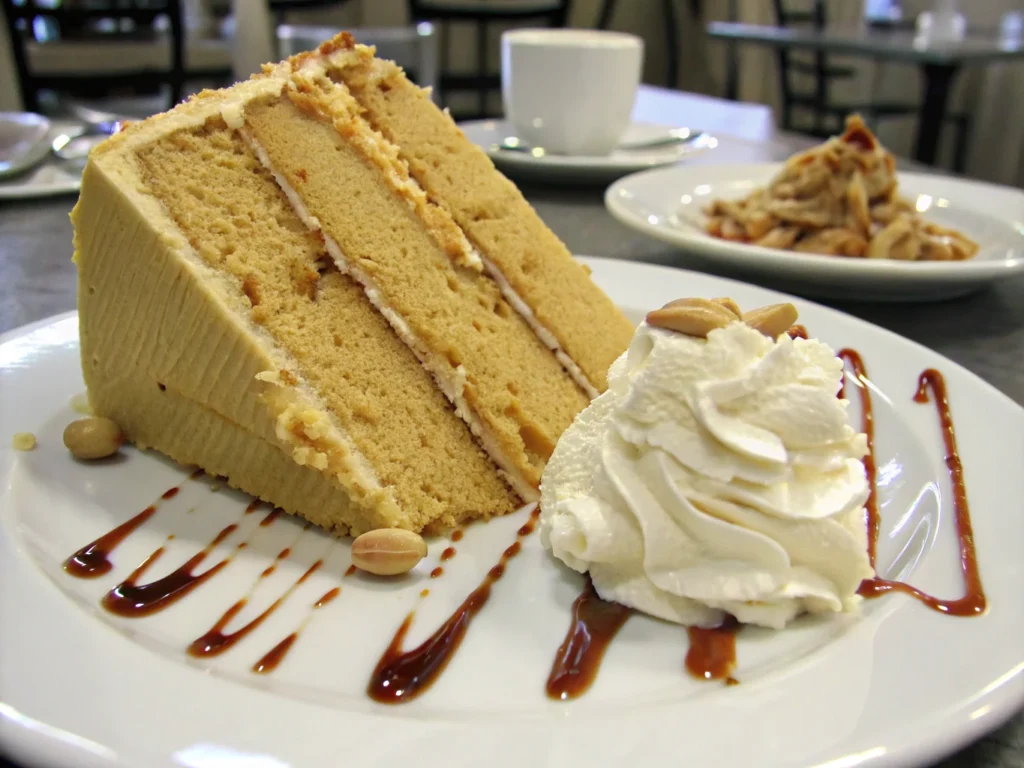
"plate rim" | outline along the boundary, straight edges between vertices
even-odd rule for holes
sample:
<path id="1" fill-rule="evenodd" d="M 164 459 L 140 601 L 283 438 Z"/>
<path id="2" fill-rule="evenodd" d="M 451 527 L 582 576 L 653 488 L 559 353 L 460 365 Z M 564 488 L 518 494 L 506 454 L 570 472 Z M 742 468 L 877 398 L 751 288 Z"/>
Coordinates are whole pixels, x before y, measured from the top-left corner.
<path id="1" fill-rule="evenodd" d="M 618 221 L 629 228 L 681 249 L 693 250 L 721 264 L 744 265 L 759 261 L 763 272 L 775 266 L 781 275 L 802 271 L 815 277 L 832 279 L 855 278 L 897 279 L 908 282 L 918 278 L 930 282 L 953 282 L 960 277 L 974 281 L 987 281 L 1024 272 L 1024 229 L 1018 230 L 1021 240 L 1019 255 L 1003 259 L 956 262 L 904 262 L 895 260 L 852 258 L 789 252 L 785 250 L 733 243 L 699 233 L 674 228 L 662 223 L 654 224 L 637 214 L 620 199 L 630 193 L 628 187 L 638 182 L 667 185 L 673 182 L 682 183 L 674 176 L 725 173 L 729 178 L 717 178 L 716 182 L 737 181 L 752 175 L 769 175 L 782 167 L 784 163 L 741 163 L 743 164 L 687 165 L 653 168 L 625 176 L 612 183 L 604 193 L 605 208 Z M 1010 223 L 958 202 L 974 215 L 1012 227 Z M 942 181 L 982 186 L 982 183 L 941 174 L 933 174 Z M 925 180 L 932 174 L 900 170 L 900 179 Z M 1020 193 L 1012 187 L 983 184 L 1000 193 Z M 1024 227 L 1024 213 L 1019 226 Z M 1024 193 L 1019 194 L 1024 205 Z"/>
<path id="2" fill-rule="evenodd" d="M 496 150 L 477 142 L 467 135 L 467 139 L 482 150 L 493 162 L 520 169 L 573 172 L 580 173 L 626 174 L 661 168 L 701 155 L 715 148 L 711 146 L 695 149 L 689 152 L 671 154 L 666 151 L 664 157 L 654 157 L 652 153 L 641 159 L 642 155 L 629 162 L 625 157 L 621 161 L 613 160 L 611 155 L 599 156 L 545 155 L 539 158 L 524 152 L 514 152 L 500 149 Z M 484 118 L 458 122 L 457 126 L 465 135 L 467 127 L 471 130 L 490 124 L 494 125 L 511 124 L 505 118 Z M 671 124 L 645 120 L 632 120 L 630 124 L 654 125 L 661 127 L 675 127 Z M 709 133 L 709 137 L 717 143 L 717 138 Z"/>
<path id="3" fill-rule="evenodd" d="M 908 761 L 936 759 L 977 738 L 1013 717 L 1024 702 L 1024 661 L 1003 676 L 1011 680 L 1016 679 L 1017 689 L 1004 692 L 1003 701 L 984 717 L 968 719 L 960 706 L 956 707 L 960 715 L 957 727 L 942 731 L 935 735 L 933 722 L 916 723 L 915 732 L 921 732 L 913 746 L 904 745 L 897 751 L 866 755 L 863 763 L 876 766 L 904 764 Z M 47 745 L 46 759 L 64 761 L 64 765 L 150 765 L 152 761 L 133 762 L 137 755 L 120 755 L 115 752 L 91 753 L 95 759 L 84 760 L 80 738 L 62 732 L 45 734 L 46 723 L 17 723 L 18 712 L 0 697 L 0 732 L 4 733 L 4 742 L 31 750 L 43 743 Z M 844 322 L 878 331 L 902 344 L 908 344 L 972 381 L 975 386 L 981 384 L 989 394 L 995 394 L 1015 409 L 1024 412 L 1024 407 L 973 372 L 937 352 L 868 321 L 799 297 L 799 302 L 842 316 Z M 738 284 L 784 296 L 782 292 L 736 280 L 659 265 L 643 264 L 616 259 L 583 257 L 585 261 L 612 263 L 632 269 L 639 267 L 642 271 L 696 274 L 704 278 Z M 33 322 L 0 334 L 0 343 L 7 343 L 77 314 L 72 310 Z M 4 531 L 0 531 L 0 546 L 17 550 L 19 542 Z M 984 695 L 991 699 L 993 692 L 980 691 L 977 697 L 979 702 Z M 943 722 L 948 721 L 954 714 L 942 711 Z M 930 738 L 921 741 L 925 732 L 931 733 Z M 12 734 L 18 737 L 13 741 L 7 741 Z M 48 751 L 56 744 L 57 752 Z M 139 649 L 153 658 L 148 650 Z"/>

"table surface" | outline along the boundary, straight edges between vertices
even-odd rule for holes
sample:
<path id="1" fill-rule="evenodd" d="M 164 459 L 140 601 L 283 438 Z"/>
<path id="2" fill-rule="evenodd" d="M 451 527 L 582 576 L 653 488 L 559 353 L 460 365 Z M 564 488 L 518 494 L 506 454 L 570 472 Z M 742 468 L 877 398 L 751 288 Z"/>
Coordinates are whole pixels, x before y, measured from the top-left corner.
<path id="1" fill-rule="evenodd" d="M 970 34 L 961 42 L 926 45 L 918 44 L 913 32 L 879 29 L 866 26 L 828 27 L 820 30 L 726 22 L 712 22 L 707 25 L 707 32 L 712 37 L 743 42 L 757 43 L 777 47 L 822 50 L 837 54 L 857 55 L 926 64 L 958 65 L 1024 57 L 1024 38 L 1003 38 L 994 33 L 990 35 Z"/>
<path id="2" fill-rule="evenodd" d="M 826 302 L 833 306 L 928 346 L 978 374 L 1018 403 L 1024 404 L 1024 277 L 1002 281 L 983 293 L 942 303 L 895 305 L 848 302 Z M 67 216 L 75 200 L 71 196 L 31 202 L 0 203 L 0 333 L 75 307 L 75 270 L 72 261 L 72 229 Z M 767 108 L 644 87 L 639 95 L 634 118 L 689 125 L 734 136 L 732 155 L 706 157 L 699 162 L 778 161 L 808 145 L 808 139 L 776 132 Z M 634 232 L 617 223 L 603 208 L 603 189 L 526 186 L 523 191 L 549 225 L 575 253 L 618 258 L 681 267 L 691 267 L 686 254 Z M 1024 763 L 1024 713 L 1019 713 L 1000 729 L 935 766 L 939 768 L 1020 768 Z M 1 757 L 0 768 L 12 768 Z"/>

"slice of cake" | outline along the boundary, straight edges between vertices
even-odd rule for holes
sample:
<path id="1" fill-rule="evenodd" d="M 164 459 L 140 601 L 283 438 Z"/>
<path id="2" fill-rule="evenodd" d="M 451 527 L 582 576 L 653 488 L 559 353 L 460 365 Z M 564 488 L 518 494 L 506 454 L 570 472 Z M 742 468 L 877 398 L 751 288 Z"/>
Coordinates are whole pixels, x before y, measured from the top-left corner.
<path id="1" fill-rule="evenodd" d="M 303 54 L 223 91 L 203 93 L 173 110 L 127 128 L 92 152 L 74 213 L 83 369 L 92 408 L 117 422 L 130 440 L 226 478 L 231 484 L 339 534 L 392 526 L 419 530 L 507 512 L 538 495 L 539 477 L 562 432 L 605 384 L 605 368 L 628 344 L 632 328 L 512 186 L 402 72 L 343 35 L 313 53 Z M 372 106 L 391 91 L 402 98 L 383 110 Z"/>

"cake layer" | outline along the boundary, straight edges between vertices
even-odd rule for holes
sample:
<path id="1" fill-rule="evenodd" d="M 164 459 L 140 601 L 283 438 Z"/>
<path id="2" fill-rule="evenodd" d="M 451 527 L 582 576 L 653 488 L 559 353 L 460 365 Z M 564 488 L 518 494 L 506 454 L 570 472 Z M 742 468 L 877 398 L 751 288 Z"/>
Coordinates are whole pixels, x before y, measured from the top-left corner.
<path id="1" fill-rule="evenodd" d="M 179 131 L 149 143 L 136 153 L 146 188 L 160 200 L 199 256 L 212 267 L 234 277 L 252 307 L 252 318 L 297 364 L 293 374 L 313 387 L 359 452 L 373 468 L 380 484 L 392 490 L 397 504 L 409 518 L 409 526 L 418 529 L 436 521 L 450 526 L 468 517 L 503 514 L 516 508 L 516 499 L 428 375 L 349 276 L 340 274 L 324 250 L 323 242 L 300 221 L 280 189 L 246 143 L 217 116 L 202 127 Z"/>
<path id="2" fill-rule="evenodd" d="M 312 70 L 294 73 L 284 98 L 251 102 L 244 107 L 244 127 L 261 156 L 311 226 L 321 232 L 340 269 L 355 277 L 432 374 L 523 498 L 535 499 L 541 471 L 559 436 L 589 400 L 519 314 L 512 310 L 495 282 L 465 263 L 450 233 L 458 229 L 443 210 L 430 205 L 432 220 L 422 214 L 423 205 L 394 151 L 358 117 L 358 107 L 343 87 Z"/>
<path id="3" fill-rule="evenodd" d="M 372 48 L 355 45 L 350 36 L 343 35 L 320 49 L 328 54 L 328 75 L 344 83 L 363 109 L 365 119 L 395 145 L 413 177 L 432 199 L 447 211 L 477 249 L 515 307 L 517 296 L 525 306 L 517 307 L 538 324 L 547 343 L 555 341 L 597 391 L 605 390 L 607 368 L 626 348 L 633 333 L 632 325 L 590 278 L 583 266 L 576 262 L 557 236 L 547 228 L 513 183 L 497 171 L 485 153 L 463 135 L 452 119 L 431 101 L 428 93 L 411 83 L 394 62 L 374 58 Z"/>

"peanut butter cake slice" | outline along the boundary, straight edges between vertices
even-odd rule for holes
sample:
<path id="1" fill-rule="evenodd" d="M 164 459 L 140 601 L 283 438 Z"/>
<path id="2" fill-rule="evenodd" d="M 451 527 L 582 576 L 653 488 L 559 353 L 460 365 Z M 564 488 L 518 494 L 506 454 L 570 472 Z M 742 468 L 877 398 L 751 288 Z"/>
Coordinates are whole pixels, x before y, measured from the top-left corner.
<path id="1" fill-rule="evenodd" d="M 328 58 L 348 37 L 318 53 L 295 57 L 229 89 L 201 94 L 171 111 L 129 127 L 92 152 L 74 213 L 83 369 L 93 410 L 116 421 L 130 440 L 227 478 L 231 484 L 341 535 L 389 526 L 420 530 L 505 513 L 536 497 L 540 474 L 559 436 L 589 401 L 589 391 L 563 365 L 568 351 L 538 338 L 537 314 L 512 309 L 508 292 L 446 207 L 433 201 L 410 173 L 400 148 L 370 125 L 348 87 L 328 75 Z M 581 268 L 563 281 L 581 280 L 590 288 L 564 290 L 565 317 L 592 290 L 617 314 Z"/>

